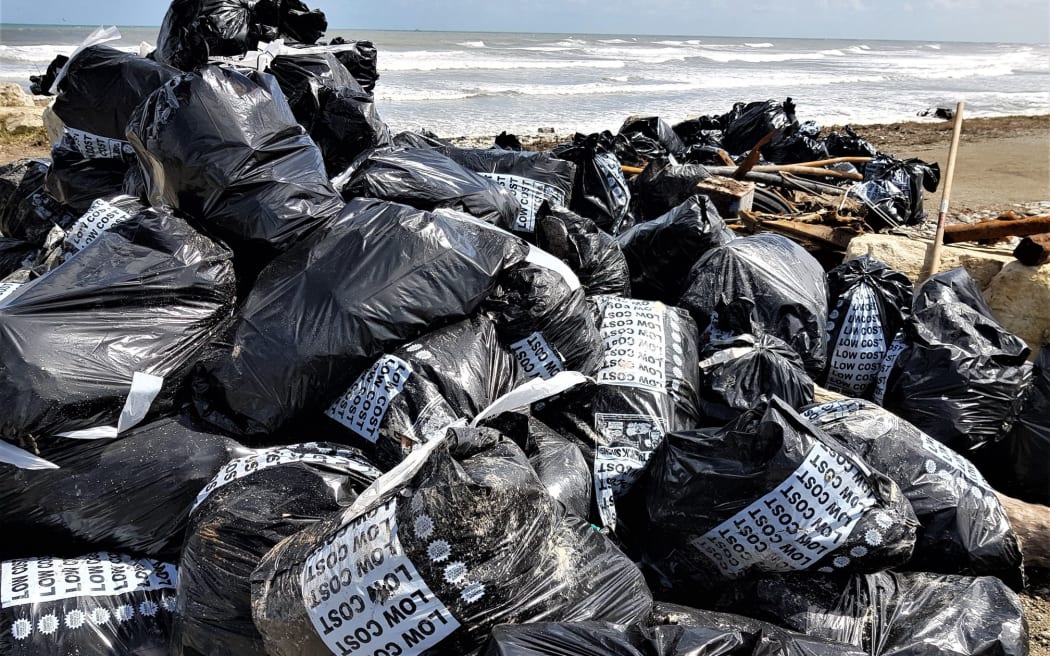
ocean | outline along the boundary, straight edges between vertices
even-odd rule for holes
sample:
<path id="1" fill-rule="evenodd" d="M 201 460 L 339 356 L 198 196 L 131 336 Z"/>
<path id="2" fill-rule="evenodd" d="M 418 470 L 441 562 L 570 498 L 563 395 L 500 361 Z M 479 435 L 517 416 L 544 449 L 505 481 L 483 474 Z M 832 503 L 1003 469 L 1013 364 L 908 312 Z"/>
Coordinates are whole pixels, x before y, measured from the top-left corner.
<path id="1" fill-rule="evenodd" d="M 616 130 L 630 114 L 660 115 L 673 123 L 692 115 L 727 112 L 735 102 L 793 97 L 800 120 L 813 120 L 822 125 L 884 123 L 915 119 L 918 112 L 933 107 L 952 107 L 959 98 L 967 101 L 967 117 L 1050 114 L 1050 45 L 977 43 L 699 37 L 330 30 L 326 36 L 373 41 L 379 51 L 380 78 L 375 93 L 379 113 L 394 130 L 428 128 L 443 136 L 494 134 L 504 130 L 528 135 L 548 126 L 559 132 Z M 15 81 L 28 89 L 28 75 L 42 73 L 55 55 L 69 52 L 91 31 L 89 27 L 0 25 L 0 81 Z M 135 51 L 141 42 L 156 43 L 157 28 L 122 28 L 123 39 L 110 45 Z"/>

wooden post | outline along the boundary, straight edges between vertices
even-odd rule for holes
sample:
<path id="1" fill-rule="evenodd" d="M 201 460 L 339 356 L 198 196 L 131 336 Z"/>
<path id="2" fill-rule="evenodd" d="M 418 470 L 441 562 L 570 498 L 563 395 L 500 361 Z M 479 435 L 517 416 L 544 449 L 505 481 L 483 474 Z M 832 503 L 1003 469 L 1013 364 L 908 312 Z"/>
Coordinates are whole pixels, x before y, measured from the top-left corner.
<path id="1" fill-rule="evenodd" d="M 939 210 L 936 234 L 933 242 L 928 248 L 922 273 L 918 282 L 922 282 L 936 273 L 939 267 L 945 223 L 948 210 L 956 160 L 962 125 L 964 105 L 964 101 L 959 101 L 957 105 L 948 162 L 944 189 Z"/>

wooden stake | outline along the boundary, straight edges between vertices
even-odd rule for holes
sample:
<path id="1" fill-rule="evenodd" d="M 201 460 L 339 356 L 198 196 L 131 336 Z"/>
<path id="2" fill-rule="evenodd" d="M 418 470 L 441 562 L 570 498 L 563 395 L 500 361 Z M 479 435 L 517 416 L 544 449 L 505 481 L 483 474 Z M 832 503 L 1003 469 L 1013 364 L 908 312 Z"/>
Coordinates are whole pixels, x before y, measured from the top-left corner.
<path id="1" fill-rule="evenodd" d="M 932 244 L 927 249 L 926 258 L 919 282 L 924 281 L 937 272 L 940 264 L 940 259 L 946 219 L 952 187 L 955 167 L 962 126 L 964 102 L 959 100 L 956 110 L 944 188 L 939 210 L 936 234 Z"/>

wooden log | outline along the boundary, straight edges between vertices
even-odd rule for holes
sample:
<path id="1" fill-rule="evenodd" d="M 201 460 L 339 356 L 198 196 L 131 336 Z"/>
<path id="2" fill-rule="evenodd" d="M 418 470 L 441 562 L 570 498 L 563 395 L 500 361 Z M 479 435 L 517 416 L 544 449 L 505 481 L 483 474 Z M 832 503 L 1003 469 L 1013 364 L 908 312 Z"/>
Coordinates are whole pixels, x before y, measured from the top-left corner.
<path id="1" fill-rule="evenodd" d="M 1029 567 L 1050 568 L 1050 508 L 1039 504 L 1031 504 L 997 493 L 996 495 L 1004 507 L 1011 527 L 1018 536 L 1025 565 Z"/>
<path id="2" fill-rule="evenodd" d="M 828 169 L 795 165 L 765 165 L 753 167 L 742 179 L 751 179 L 747 176 L 753 173 L 784 173 L 812 177 L 829 177 L 859 181 L 863 179 L 862 174 L 844 172 Z M 734 177 L 737 170 L 730 167 L 707 166 L 708 171 L 715 175 Z"/>
<path id="3" fill-rule="evenodd" d="M 1050 262 L 1050 233 L 1043 233 L 1023 238 L 1013 253 L 1016 259 L 1027 266 L 1037 266 Z"/>
<path id="4" fill-rule="evenodd" d="M 873 157 L 855 156 L 843 156 L 814 161 L 794 163 L 797 166 L 817 167 L 841 163 L 868 163 L 872 161 Z"/>
<path id="5" fill-rule="evenodd" d="M 1050 232 L 1050 215 L 1044 215 L 1012 220 L 995 219 L 970 225 L 966 224 L 945 226 L 943 243 L 948 244 L 960 242 L 995 240 L 1013 236 L 1025 236 Z"/>

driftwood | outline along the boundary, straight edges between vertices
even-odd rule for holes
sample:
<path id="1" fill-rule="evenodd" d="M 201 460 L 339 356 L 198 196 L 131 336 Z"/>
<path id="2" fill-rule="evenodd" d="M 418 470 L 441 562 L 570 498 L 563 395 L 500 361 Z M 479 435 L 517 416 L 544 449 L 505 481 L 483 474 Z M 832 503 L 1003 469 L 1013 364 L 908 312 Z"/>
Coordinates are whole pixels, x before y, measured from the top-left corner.
<path id="1" fill-rule="evenodd" d="M 986 221 L 970 225 L 965 224 L 945 226 L 943 243 L 948 244 L 960 242 L 997 240 L 1007 237 L 1016 236 L 1020 237 L 1050 232 L 1050 215 L 1045 215 L 1017 219 L 1003 218 Z"/>
<path id="2" fill-rule="evenodd" d="M 828 177 L 858 181 L 863 180 L 863 176 L 858 173 L 842 172 L 836 170 L 790 164 L 783 165 L 766 165 L 753 167 L 748 173 L 744 175 L 743 179 L 748 180 L 751 173 L 786 173 L 811 177 Z M 712 174 L 733 177 L 739 170 L 731 167 L 706 167 Z"/>
<path id="3" fill-rule="evenodd" d="M 1013 253 L 1014 257 L 1023 264 L 1030 266 L 1036 266 L 1050 262 L 1050 233 L 1043 233 L 1024 238 L 1015 249 Z"/>
<path id="4" fill-rule="evenodd" d="M 751 232 L 774 232 L 811 245 L 818 250 L 844 251 L 852 239 L 862 232 L 861 226 L 854 222 L 846 221 L 837 216 L 822 212 L 799 215 L 791 215 L 791 219 L 778 215 L 766 215 L 750 212 L 742 212 L 741 217 L 744 228 Z M 837 225 L 824 225 L 829 221 Z"/>

